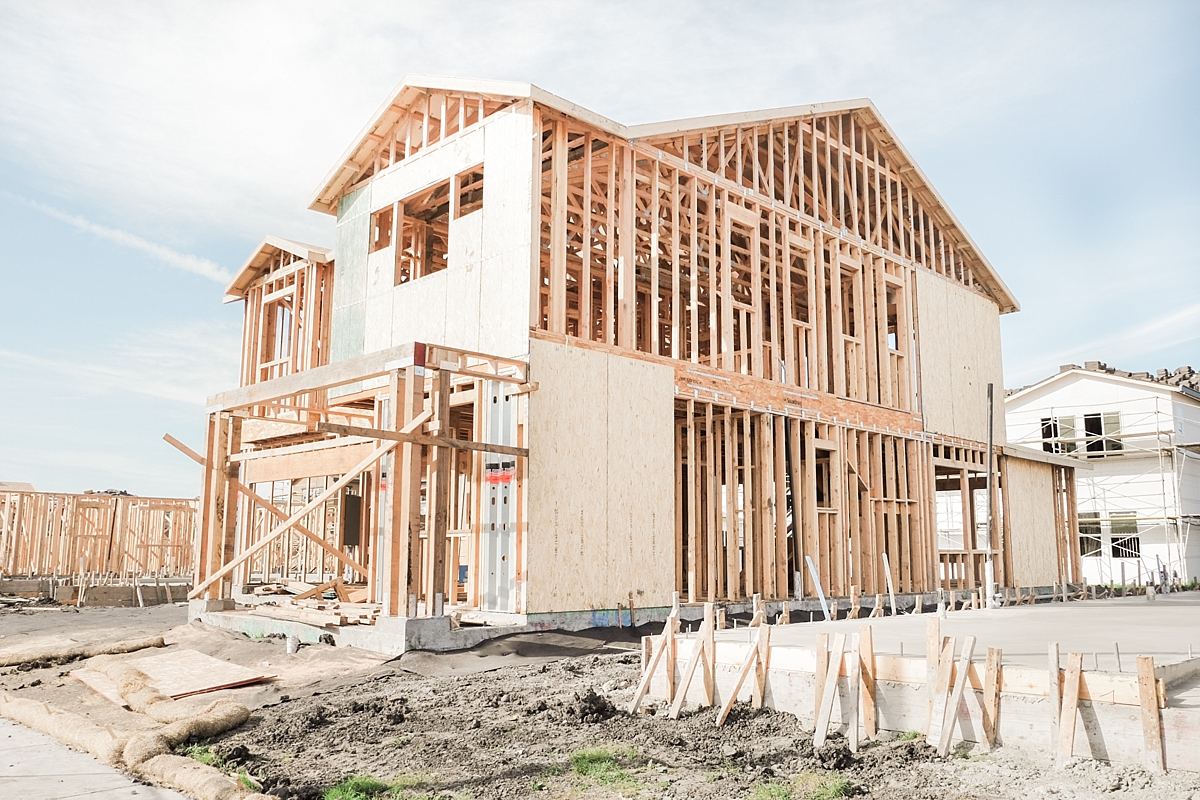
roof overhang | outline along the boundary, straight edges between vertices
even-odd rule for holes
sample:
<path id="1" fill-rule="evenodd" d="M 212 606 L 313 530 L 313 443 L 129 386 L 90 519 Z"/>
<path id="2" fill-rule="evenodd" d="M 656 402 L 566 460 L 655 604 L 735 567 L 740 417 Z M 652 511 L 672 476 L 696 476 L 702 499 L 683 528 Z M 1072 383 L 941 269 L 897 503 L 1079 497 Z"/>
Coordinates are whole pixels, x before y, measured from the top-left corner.
<path id="1" fill-rule="evenodd" d="M 1089 470 L 1095 469 L 1092 464 L 1082 460 L 1063 455 L 1048 453 L 1023 446 L 1010 444 L 1001 447 L 1001 451 L 1005 456 L 1044 463 L 1050 465 Z"/>
<path id="2" fill-rule="evenodd" d="M 1006 404 L 1053 383 L 1064 379 L 1069 376 L 1075 376 L 1110 381 L 1138 388 L 1163 392 L 1174 392 L 1200 401 L 1200 394 L 1186 387 L 1169 385 L 1164 383 L 1112 374 L 1098 371 L 1080 368 L 1062 371 L 1021 389 L 1003 399 Z"/>
<path id="3" fill-rule="evenodd" d="M 279 237 L 268 235 L 259 244 L 237 272 L 225 290 L 224 303 L 229 303 L 244 299 L 249 288 L 270 258 L 280 251 L 290 253 L 301 259 L 316 263 L 327 263 L 333 260 L 335 254 L 331 249 L 303 243 Z"/>
<path id="4" fill-rule="evenodd" d="M 347 149 L 310 199 L 309 209 L 336 215 L 336 202 L 345 187 L 353 185 L 366 167 L 365 160 L 408 106 L 426 91 L 444 91 L 518 101 L 525 100 L 540 103 L 593 125 L 615 135 L 625 136 L 625 126 L 528 83 L 477 79 L 467 79 L 409 74 L 400 82 Z"/>

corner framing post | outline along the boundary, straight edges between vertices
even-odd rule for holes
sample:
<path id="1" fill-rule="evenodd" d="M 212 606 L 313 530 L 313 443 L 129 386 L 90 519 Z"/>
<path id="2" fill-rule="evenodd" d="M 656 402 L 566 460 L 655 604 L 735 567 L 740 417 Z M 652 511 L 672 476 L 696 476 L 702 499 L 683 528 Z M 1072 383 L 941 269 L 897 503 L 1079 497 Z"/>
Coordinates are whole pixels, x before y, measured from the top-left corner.
<path id="1" fill-rule="evenodd" d="M 392 460 L 393 468 L 388 477 L 392 514 L 389 541 L 383 573 L 388 580 L 385 608 L 385 616 L 407 616 L 409 611 L 408 598 L 417 577 L 413 574 L 419 567 L 420 493 L 421 446 L 406 442 L 397 447 L 399 451 Z M 397 431 L 406 426 L 424 410 L 424 367 L 413 365 L 406 367 L 402 381 L 397 371 L 392 382 L 396 391 L 394 405 Z"/>
<path id="2" fill-rule="evenodd" d="M 439 446 L 433 449 L 433 461 L 430 475 L 433 485 L 427 489 L 427 542 L 429 549 L 427 564 L 429 572 L 425 577 L 425 590 L 426 614 L 430 616 L 440 615 L 446 598 L 446 554 L 451 462 L 454 457 L 452 448 Z M 450 410 L 451 372 L 439 368 L 433 382 L 431 405 L 434 413 L 431 426 L 432 432 L 440 436 L 450 436 L 449 424 Z"/>
<path id="3" fill-rule="evenodd" d="M 987 467 L 986 480 L 987 514 L 986 526 L 988 541 L 985 576 L 986 608 L 998 608 L 996 598 L 994 554 L 995 550 L 994 525 L 994 491 L 993 478 L 995 466 L 994 451 L 994 384 L 989 382 L 987 386 L 987 452 L 986 457 Z"/>
<path id="4" fill-rule="evenodd" d="M 236 536 L 238 524 L 238 513 L 239 491 L 236 484 L 240 476 L 240 463 L 228 461 L 228 456 L 241 450 L 241 442 L 242 416 L 229 416 L 228 421 L 228 429 L 224 438 L 225 452 L 217 463 L 220 471 L 223 497 L 223 526 L 221 530 L 220 553 L 220 567 L 230 562 L 236 557 Z M 222 599 L 232 597 L 232 585 L 236 578 L 236 573 L 232 573 L 228 580 L 221 583 L 218 597 Z M 248 576 L 251 566 L 249 560 L 244 567 Z"/>

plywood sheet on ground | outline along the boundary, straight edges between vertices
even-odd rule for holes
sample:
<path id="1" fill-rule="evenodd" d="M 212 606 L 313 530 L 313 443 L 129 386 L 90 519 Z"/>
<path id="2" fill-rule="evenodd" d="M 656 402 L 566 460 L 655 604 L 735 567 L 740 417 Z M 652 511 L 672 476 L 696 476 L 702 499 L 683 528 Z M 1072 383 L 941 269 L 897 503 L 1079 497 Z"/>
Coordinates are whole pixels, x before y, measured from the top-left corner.
<path id="1" fill-rule="evenodd" d="M 174 699 L 261 682 L 275 676 L 215 658 L 193 650 L 175 650 L 162 654 L 134 660 L 130 663 L 148 676 L 151 684 L 161 693 Z M 70 674 L 119 706 L 127 705 L 118 693 L 116 684 L 106 674 L 85 667 Z"/>

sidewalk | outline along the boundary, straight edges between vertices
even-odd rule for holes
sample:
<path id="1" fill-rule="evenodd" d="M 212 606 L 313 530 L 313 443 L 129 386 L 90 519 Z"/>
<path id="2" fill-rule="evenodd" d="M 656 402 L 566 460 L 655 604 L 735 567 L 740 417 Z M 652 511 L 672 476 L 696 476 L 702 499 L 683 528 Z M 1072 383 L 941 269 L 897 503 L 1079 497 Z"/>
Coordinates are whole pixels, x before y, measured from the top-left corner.
<path id="1" fill-rule="evenodd" d="M 185 796 L 177 792 L 139 784 L 120 772 L 100 762 L 89 754 L 72 750 L 51 738 L 5 719 L 0 719 L 0 797 L 24 800 L 66 800 L 70 798 L 86 798 L 90 800 L 186 800 Z"/>

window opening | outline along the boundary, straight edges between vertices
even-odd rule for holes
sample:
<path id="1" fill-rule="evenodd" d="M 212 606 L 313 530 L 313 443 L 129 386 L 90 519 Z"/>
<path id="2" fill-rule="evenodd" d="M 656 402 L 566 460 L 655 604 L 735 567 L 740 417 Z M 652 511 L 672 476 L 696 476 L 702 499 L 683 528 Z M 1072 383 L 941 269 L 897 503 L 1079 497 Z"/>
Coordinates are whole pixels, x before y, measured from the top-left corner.
<path id="1" fill-rule="evenodd" d="M 1122 444 L 1119 438 L 1120 432 L 1120 417 L 1119 412 L 1103 412 L 1084 415 L 1084 427 L 1087 440 L 1085 447 L 1089 454 L 1089 458 L 1099 457 L 1100 453 L 1122 451 Z"/>
<path id="2" fill-rule="evenodd" d="M 447 267 L 450 212 L 450 181 L 447 180 L 423 192 L 406 199 L 402 204 L 402 220 L 399 249 L 397 254 L 395 284 L 400 285 L 443 270 Z"/>
<path id="3" fill-rule="evenodd" d="M 1098 512 L 1078 512 L 1079 521 L 1078 525 L 1080 544 L 1081 557 L 1098 557 L 1102 555 L 1101 536 L 1101 530 Z"/>
<path id="4" fill-rule="evenodd" d="M 394 220 L 394 208 L 390 206 L 373 213 L 371 221 L 371 253 L 391 246 Z"/>
<path id="5" fill-rule="evenodd" d="M 460 218 L 481 209 L 483 205 L 483 181 L 484 177 L 483 166 L 479 165 L 457 176 L 458 194 L 458 199 L 455 219 Z"/>
<path id="6" fill-rule="evenodd" d="M 1136 512 L 1112 512 L 1111 517 L 1112 547 L 1112 558 L 1140 558 L 1140 539 Z"/>

